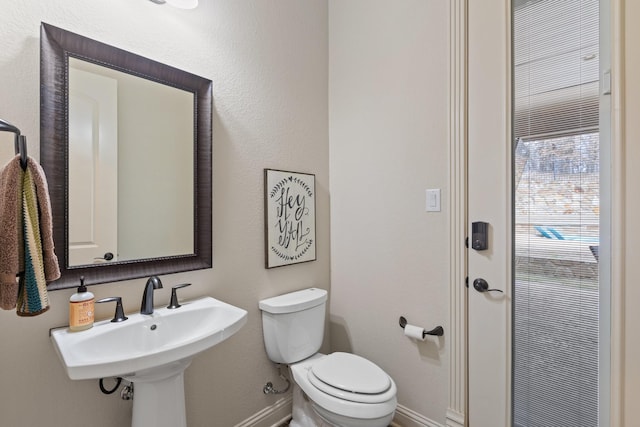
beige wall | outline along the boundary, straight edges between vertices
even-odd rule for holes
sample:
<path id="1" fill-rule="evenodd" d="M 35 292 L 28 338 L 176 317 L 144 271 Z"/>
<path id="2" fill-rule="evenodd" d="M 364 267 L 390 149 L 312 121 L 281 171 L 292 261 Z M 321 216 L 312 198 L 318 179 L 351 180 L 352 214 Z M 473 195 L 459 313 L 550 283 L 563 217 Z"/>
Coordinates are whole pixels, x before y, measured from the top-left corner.
<path id="1" fill-rule="evenodd" d="M 448 394 L 448 295 L 449 289 L 448 196 L 448 3 L 438 0 L 405 0 L 392 2 L 380 0 L 329 0 L 329 7 L 329 80 L 331 203 L 331 339 L 333 350 L 348 350 L 363 355 L 378 364 L 393 377 L 397 384 L 400 405 L 431 421 L 444 425 Z M 411 322 L 429 329 L 441 324 L 446 329 L 445 337 L 417 344 L 404 336 L 398 324 L 401 314 Z M 425 192 L 427 188 L 442 188 L 442 212 L 425 212 Z"/>
<path id="2" fill-rule="evenodd" d="M 186 396 L 189 427 L 230 427 L 276 402 L 277 397 L 263 395 L 262 387 L 268 380 L 278 384 L 277 372 L 264 353 L 258 299 L 307 286 L 329 287 L 328 113 L 327 98 L 327 3 L 323 0 L 203 0 L 195 11 L 181 11 L 168 6 L 160 7 L 146 0 L 27 0 L 19 2 L 4 0 L 0 20 L 0 117 L 15 123 L 28 136 L 30 154 L 39 157 L 39 27 L 41 20 L 211 79 L 214 83 L 214 269 L 162 277 L 166 288 L 156 292 L 157 304 L 168 304 L 171 286 L 186 281 L 194 284 L 182 292 L 183 298 L 210 295 L 249 310 L 248 323 L 240 332 L 221 345 L 198 356 L 186 373 Z M 131 402 L 100 394 L 97 381 L 72 381 L 67 378 L 49 340 L 48 329 L 67 324 L 67 302 L 72 290 L 50 292 L 52 310 L 36 318 L 18 318 L 14 312 L 0 312 L 0 426 L 31 427 L 40 425 L 118 427 L 130 424 Z M 263 235 L 263 171 L 265 167 L 316 173 L 317 261 L 273 270 L 264 270 Z M 91 287 L 97 297 L 123 296 L 127 312 L 138 311 L 145 279 Z M 113 308 L 99 306 L 98 317 L 108 318 Z M 0 141 L 9 146 L 10 138 L 2 137 Z"/>

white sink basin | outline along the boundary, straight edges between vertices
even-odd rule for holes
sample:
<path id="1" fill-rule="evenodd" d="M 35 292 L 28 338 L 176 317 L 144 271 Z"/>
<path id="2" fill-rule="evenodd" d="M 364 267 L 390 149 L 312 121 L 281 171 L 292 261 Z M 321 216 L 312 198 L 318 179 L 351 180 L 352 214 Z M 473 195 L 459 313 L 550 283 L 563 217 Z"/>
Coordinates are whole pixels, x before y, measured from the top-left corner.
<path id="1" fill-rule="evenodd" d="M 96 322 L 91 329 L 73 333 L 67 328 L 52 329 L 51 337 L 56 350 L 62 361 L 70 378 L 76 380 L 109 377 L 135 377 L 149 370 L 185 360 L 189 362 L 193 356 L 227 339 L 239 330 L 246 322 L 247 314 L 245 310 L 222 302 L 210 297 L 205 297 L 184 303 L 176 309 L 159 308 L 151 315 L 131 314 L 125 322 L 113 323 L 108 320 Z"/>

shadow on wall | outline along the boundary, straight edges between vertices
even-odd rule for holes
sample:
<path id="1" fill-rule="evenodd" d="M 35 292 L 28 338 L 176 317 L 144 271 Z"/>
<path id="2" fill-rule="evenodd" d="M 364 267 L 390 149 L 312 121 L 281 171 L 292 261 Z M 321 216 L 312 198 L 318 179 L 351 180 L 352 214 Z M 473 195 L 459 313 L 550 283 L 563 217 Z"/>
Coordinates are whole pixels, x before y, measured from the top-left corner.
<path id="1" fill-rule="evenodd" d="M 414 342 L 417 347 L 422 360 L 428 360 L 433 363 L 437 365 L 441 365 L 441 359 L 440 355 L 444 352 L 446 343 L 445 342 L 445 336 L 427 336 L 424 341 L 420 341 L 412 338 L 406 338 Z"/>
<path id="2" fill-rule="evenodd" d="M 414 338 L 415 335 L 407 335 L 406 331 L 409 326 L 407 324 L 407 328 L 403 328 L 401 332 L 406 340 L 410 341 L 410 344 L 416 347 L 419 353 L 421 360 L 425 360 L 434 365 L 441 366 L 441 354 L 445 351 L 446 339 L 446 329 L 444 334 L 439 336 L 428 334 L 423 331 L 422 333 L 423 339 Z M 436 333 L 442 333 L 441 327 L 438 327 L 430 332 L 435 333 L 439 329 L 441 330 Z"/>
<path id="3" fill-rule="evenodd" d="M 352 346 L 345 320 L 341 317 L 337 316 L 330 316 L 330 322 L 329 326 L 330 330 L 331 343 L 330 347 L 332 352 L 341 352 L 352 353 Z"/>

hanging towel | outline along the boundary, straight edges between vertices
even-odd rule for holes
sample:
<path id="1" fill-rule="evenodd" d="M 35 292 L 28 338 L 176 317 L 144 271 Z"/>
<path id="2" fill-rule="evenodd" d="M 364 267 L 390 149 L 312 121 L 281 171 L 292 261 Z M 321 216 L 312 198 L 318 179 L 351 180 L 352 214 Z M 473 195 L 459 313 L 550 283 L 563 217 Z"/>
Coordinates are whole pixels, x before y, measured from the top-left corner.
<path id="1" fill-rule="evenodd" d="M 30 173 L 35 186 L 40 226 L 40 234 L 44 267 L 45 281 L 50 282 L 60 278 L 60 272 L 58 260 L 55 251 L 53 236 L 53 221 L 49 194 L 48 185 L 44 171 L 38 162 L 28 156 L 28 164 L 27 169 Z"/>
<path id="2" fill-rule="evenodd" d="M 40 222 L 38 212 L 38 200 L 36 194 L 36 189 L 30 168 L 27 168 L 23 175 L 23 192 L 22 196 L 24 257 L 24 274 L 20 276 L 17 303 L 17 314 L 21 316 L 31 316 L 39 314 L 49 309 L 49 304 L 44 271 L 44 261 L 40 231 Z"/>
<path id="3" fill-rule="evenodd" d="M 19 158 L 15 157 L 0 172 L 0 308 L 7 310 L 15 308 L 17 299 L 18 287 L 15 276 L 21 271 L 23 263 L 23 254 L 24 246 L 22 242 L 23 233 L 21 229 L 22 219 L 22 178 L 23 172 L 20 166 Z"/>
<path id="4" fill-rule="evenodd" d="M 18 315 L 34 315 L 44 312 L 48 306 L 48 298 L 46 294 L 46 283 L 61 277 L 53 242 L 51 208 L 47 184 L 44 172 L 37 162 L 29 156 L 27 171 L 23 171 L 20 165 L 20 157 L 17 156 L 0 171 L 0 308 L 9 310 L 16 307 L 19 287 L 15 277 L 22 272 L 21 285 L 24 281 L 24 291 L 31 290 L 26 274 L 31 271 L 32 277 L 42 277 L 39 268 L 43 268 L 45 285 L 34 281 L 40 303 L 40 309 L 36 310 L 37 305 L 31 305 L 34 301 L 35 296 L 26 297 L 27 293 L 21 299 L 22 308 L 18 309 Z M 25 264 L 25 246 L 30 251 L 29 258 Z M 22 204 L 33 204 L 30 214 Z M 33 239 L 30 241 L 25 240 L 25 233 Z M 34 252 L 40 253 L 40 257 L 34 257 Z M 24 188 L 24 183 L 28 183 L 28 188 Z"/>

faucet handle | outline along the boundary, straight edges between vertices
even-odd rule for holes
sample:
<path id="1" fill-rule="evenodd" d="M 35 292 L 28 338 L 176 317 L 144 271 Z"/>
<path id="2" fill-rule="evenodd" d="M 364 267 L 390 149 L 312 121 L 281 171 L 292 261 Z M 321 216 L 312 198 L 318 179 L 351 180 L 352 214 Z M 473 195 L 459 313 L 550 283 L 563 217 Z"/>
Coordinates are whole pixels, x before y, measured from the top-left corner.
<path id="1" fill-rule="evenodd" d="M 173 287 L 172 288 L 171 298 L 169 306 L 166 308 L 171 309 L 175 309 L 180 307 L 181 306 L 178 302 L 177 294 L 176 290 L 182 288 L 186 287 L 191 285 L 191 283 L 183 283 L 185 284 L 180 284 Z"/>
<path id="2" fill-rule="evenodd" d="M 120 322 L 124 321 L 128 319 L 124 314 L 122 303 L 122 297 L 107 297 L 96 301 L 96 303 L 103 303 L 115 301 L 116 303 L 116 308 L 115 312 L 114 317 L 110 322 Z"/>

